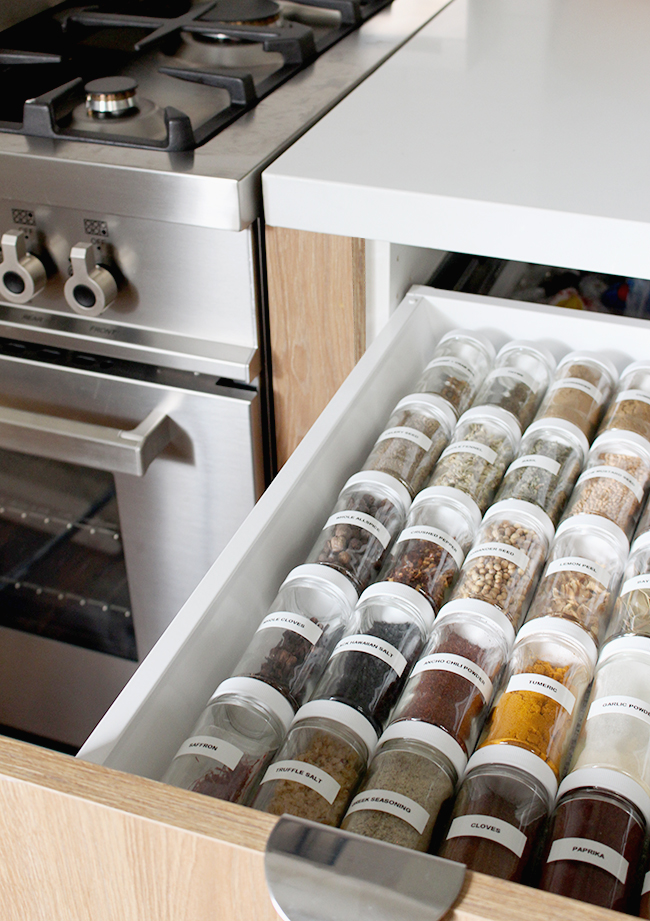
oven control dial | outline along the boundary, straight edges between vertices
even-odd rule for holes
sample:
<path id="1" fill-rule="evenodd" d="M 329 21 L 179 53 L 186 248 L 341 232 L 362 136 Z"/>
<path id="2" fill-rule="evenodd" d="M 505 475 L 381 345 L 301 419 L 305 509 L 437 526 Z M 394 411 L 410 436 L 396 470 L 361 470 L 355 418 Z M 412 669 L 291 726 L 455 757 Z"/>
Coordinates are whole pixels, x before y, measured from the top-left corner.
<path id="1" fill-rule="evenodd" d="M 20 304 L 26 303 L 43 289 L 47 280 L 46 271 L 41 261 L 35 256 L 26 250 L 26 242 L 22 231 L 13 229 L 3 234 L 0 242 L 2 247 L 3 260 L 0 264 L 0 297 L 10 302 Z"/>
<path id="2" fill-rule="evenodd" d="M 76 312 L 82 315 L 94 317 L 99 315 L 108 308 L 117 296 L 117 285 L 115 279 L 108 269 L 96 264 L 93 253 L 93 245 L 89 243 L 78 243 L 72 247 L 70 256 L 72 267 L 72 274 L 64 285 L 64 295 L 69 306 Z"/>

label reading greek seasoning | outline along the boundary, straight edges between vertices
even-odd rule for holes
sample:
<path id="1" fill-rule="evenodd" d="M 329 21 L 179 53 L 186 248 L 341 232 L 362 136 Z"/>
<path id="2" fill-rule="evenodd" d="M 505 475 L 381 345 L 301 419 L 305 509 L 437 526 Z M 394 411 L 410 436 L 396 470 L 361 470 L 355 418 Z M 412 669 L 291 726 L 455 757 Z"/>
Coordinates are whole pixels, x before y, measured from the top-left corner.
<path id="1" fill-rule="evenodd" d="M 626 390 L 619 393 L 616 398 L 615 402 L 620 402 L 630 400 L 643 402 L 650 405 L 650 395 L 640 390 Z"/>
<path id="2" fill-rule="evenodd" d="M 584 838 L 568 837 L 554 841 L 551 847 L 547 861 L 549 863 L 560 860 L 574 860 L 600 867 L 618 879 L 623 885 L 626 881 L 629 865 L 628 861 L 613 849 L 596 841 Z"/>
<path id="3" fill-rule="evenodd" d="M 431 448 L 432 440 L 422 432 L 416 429 L 405 426 L 395 427 L 384 430 L 377 440 L 378 443 L 388 439 L 398 438 L 412 443 L 419 447 L 425 452 Z"/>
<path id="4" fill-rule="evenodd" d="M 177 753 L 177 757 L 182 755 L 191 754 L 210 758 L 224 765 L 232 771 L 237 766 L 243 755 L 242 751 L 226 741 L 207 736 L 196 736 L 185 741 Z"/>
<path id="5" fill-rule="evenodd" d="M 527 841 L 526 835 L 510 824 L 494 817 L 477 814 L 456 817 L 452 823 L 448 832 L 447 839 L 464 836 L 487 838 L 502 845 L 514 853 L 517 857 L 521 857 L 525 848 Z"/>
<path id="6" fill-rule="evenodd" d="M 320 769 L 303 761 L 291 760 L 277 761 L 270 766 L 262 780 L 262 784 L 270 781 L 279 780 L 292 781 L 304 785 L 317 792 L 329 803 L 333 803 L 340 789 L 340 784 L 332 777 Z"/>
<path id="7" fill-rule="evenodd" d="M 583 379 L 579 378 L 567 378 L 558 381 L 552 385 L 549 392 L 553 392 L 557 390 L 566 388 L 578 390 L 586 394 L 599 405 L 602 403 L 604 396 L 598 387 Z"/>
<path id="8" fill-rule="evenodd" d="M 624 582 L 619 596 L 621 597 L 633 591 L 637 590 L 642 591 L 650 589 L 650 574 L 642 574 L 629 579 Z"/>
<path id="9" fill-rule="evenodd" d="M 424 671 L 437 670 L 447 671 L 461 676 L 472 683 L 481 693 L 486 703 L 490 700 L 492 693 L 492 682 L 486 673 L 472 661 L 458 655 L 442 653 L 434 653 L 419 660 L 412 672 L 412 677 Z"/>
<path id="10" fill-rule="evenodd" d="M 371 516 L 361 512 L 353 511 L 342 511 L 334 514 L 329 518 L 325 524 L 324 528 L 327 529 L 336 525 L 347 524 L 356 526 L 371 533 L 382 545 L 384 549 L 390 544 L 391 537 L 390 532 L 378 521 Z"/>
<path id="11" fill-rule="evenodd" d="M 403 530 L 398 539 L 397 543 L 409 540 L 418 540 L 430 542 L 435 544 L 448 552 L 455 562 L 457 567 L 460 568 L 463 562 L 464 556 L 463 550 L 457 542 L 451 536 L 440 530 L 430 526 L 414 526 Z"/>
<path id="12" fill-rule="evenodd" d="M 650 707 L 644 700 L 621 695 L 611 695 L 593 701 L 590 707 L 587 716 L 587 720 L 605 714 L 613 713 L 618 715 L 622 714 L 639 719 L 645 724 L 650 725 Z"/>
<path id="13" fill-rule="evenodd" d="M 476 558 L 488 556 L 493 557 L 497 557 L 514 563 L 520 570 L 525 571 L 529 562 L 528 556 L 522 551 L 510 545 L 495 542 L 480 545 L 470 552 L 466 558 L 466 565 Z"/>
<path id="14" fill-rule="evenodd" d="M 501 378 L 510 378 L 523 383 L 530 389 L 535 390 L 537 386 L 535 379 L 524 371 L 514 368 L 494 369 L 489 376 L 489 381 Z"/>
<path id="15" fill-rule="evenodd" d="M 590 576 L 605 588 L 607 588 L 610 580 L 610 575 L 607 570 L 592 561 L 582 558 L 567 557 L 558 559 L 549 563 L 545 576 L 549 576 L 553 574 L 567 571 L 578 572 Z"/>
<path id="16" fill-rule="evenodd" d="M 478 372 L 467 363 L 455 357 L 448 356 L 434 359 L 425 367 L 425 372 L 437 367 L 442 367 L 457 371 L 470 382 L 474 380 Z"/>
<path id="17" fill-rule="evenodd" d="M 642 892 L 641 894 L 643 895 L 650 891 L 650 870 L 645 875 L 643 883 Z"/>
<path id="18" fill-rule="evenodd" d="M 576 486 L 578 486 L 582 483 L 595 478 L 603 478 L 613 480 L 628 488 L 634 495 L 639 503 L 642 501 L 644 492 L 642 484 L 626 471 L 616 467 L 600 465 L 591 468 L 582 473 L 578 479 Z"/>
<path id="19" fill-rule="evenodd" d="M 397 649 L 387 642 L 376 637 L 362 634 L 357 634 L 342 639 L 333 650 L 331 657 L 341 653 L 355 651 L 366 653 L 374 656 L 389 665 L 400 677 L 407 665 L 407 660 Z"/>
<path id="20" fill-rule="evenodd" d="M 374 789 L 365 791 L 355 796 L 347 812 L 348 815 L 354 812 L 364 810 L 371 810 L 383 812 L 400 818 L 412 826 L 418 833 L 422 834 L 431 815 L 416 802 L 408 797 L 389 790 Z"/>
<path id="21" fill-rule="evenodd" d="M 547 697 L 554 700 L 570 714 L 574 709 L 576 698 L 568 689 L 555 679 L 537 673 L 524 673 L 511 676 L 505 692 L 528 691 L 542 694 Z"/>
<path id="22" fill-rule="evenodd" d="M 465 441 L 460 441 L 450 445 L 442 452 L 441 459 L 456 453 L 466 453 L 478 457 L 492 465 L 497 458 L 497 453 L 486 445 L 477 442 Z"/>
<path id="23" fill-rule="evenodd" d="M 265 616 L 257 630 L 259 631 L 272 628 L 278 628 L 284 631 L 290 631 L 295 633 L 306 639 L 313 646 L 318 642 L 322 635 L 322 628 L 311 620 L 303 615 L 286 612 L 275 612 Z"/>
<path id="24" fill-rule="evenodd" d="M 557 475 L 561 467 L 560 463 L 544 455 L 525 455 L 515 460 L 509 467 L 506 475 L 518 469 L 532 467 L 542 469 L 550 473 L 554 476 Z"/>

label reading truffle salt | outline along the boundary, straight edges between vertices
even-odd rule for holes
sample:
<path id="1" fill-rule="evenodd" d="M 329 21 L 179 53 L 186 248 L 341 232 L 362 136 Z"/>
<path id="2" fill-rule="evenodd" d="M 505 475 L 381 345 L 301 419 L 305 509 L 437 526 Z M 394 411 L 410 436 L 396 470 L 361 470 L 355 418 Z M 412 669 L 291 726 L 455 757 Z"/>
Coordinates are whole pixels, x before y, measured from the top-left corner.
<path id="1" fill-rule="evenodd" d="M 400 818 L 412 826 L 418 833 L 422 834 L 431 815 L 415 801 L 406 796 L 389 790 L 374 789 L 365 791 L 355 796 L 348 810 L 347 815 L 354 812 L 364 810 L 371 810 L 383 812 Z"/>
<path id="2" fill-rule="evenodd" d="M 643 485 L 626 471 L 619 468 L 603 465 L 599 465 L 591 468 L 582 473 L 578 479 L 576 487 L 589 480 L 597 478 L 611 479 L 628 488 L 634 495 L 639 503 L 642 501 L 644 493 Z"/>
<path id="3" fill-rule="evenodd" d="M 650 725 L 650 707 L 644 700 L 621 695 L 610 695 L 593 701 L 588 709 L 587 720 L 605 714 L 613 713 L 619 715 L 625 715 L 639 719 L 646 724 Z"/>
<path id="4" fill-rule="evenodd" d="M 571 378 L 567 377 L 554 383 L 548 392 L 553 392 L 557 390 L 566 388 L 578 390 L 586 394 L 599 405 L 602 403 L 604 396 L 598 387 L 586 380 L 581 378 Z"/>
<path id="5" fill-rule="evenodd" d="M 466 565 L 475 559 L 487 556 L 500 558 L 515 563 L 519 570 L 525 571 L 529 562 L 529 558 L 523 551 L 510 545 L 496 542 L 492 542 L 483 544 L 477 547 L 468 554 L 465 561 Z"/>
<path id="6" fill-rule="evenodd" d="M 361 634 L 357 634 L 346 637 L 339 642 L 331 654 L 331 658 L 338 654 L 354 651 L 367 653 L 374 656 L 389 665 L 400 677 L 407 665 L 407 660 L 398 649 L 382 639 L 373 636 Z"/>
<path id="7" fill-rule="evenodd" d="M 437 367 L 442 367 L 458 371 L 470 382 L 474 380 L 478 372 L 467 363 L 455 357 L 447 356 L 449 357 L 440 357 L 432 360 L 425 368 L 425 372 Z"/>
<path id="8" fill-rule="evenodd" d="M 650 870 L 645 875 L 643 883 L 642 890 L 641 894 L 643 895 L 650 891 Z"/>
<path id="9" fill-rule="evenodd" d="M 560 860 L 570 860 L 583 862 L 600 867 L 618 879 L 623 885 L 626 881 L 629 866 L 629 862 L 620 854 L 610 847 L 589 839 L 573 837 L 568 837 L 554 841 L 551 847 L 547 861 L 549 863 Z"/>
<path id="10" fill-rule="evenodd" d="M 534 467 L 542 469 L 550 473 L 551 475 L 556 476 L 560 470 L 561 466 L 560 463 L 547 456 L 534 454 L 535 455 L 525 455 L 515 460 L 509 467 L 506 475 L 518 469 Z"/>
<path id="11" fill-rule="evenodd" d="M 536 692 L 554 700 L 570 714 L 574 709 L 576 698 L 568 689 L 555 679 L 536 673 L 515 674 L 510 678 L 505 693 L 520 691 Z"/>
<path id="12" fill-rule="evenodd" d="M 319 793 L 328 803 L 332 804 L 336 798 L 340 789 L 340 784 L 327 773 L 316 767 L 303 761 L 291 760 L 277 761 L 269 767 L 261 782 L 263 784 L 270 781 L 282 780 L 291 781 L 304 785 Z"/>
<path id="13" fill-rule="evenodd" d="M 395 427 L 384 430 L 377 440 L 377 443 L 388 439 L 399 438 L 413 443 L 424 451 L 428 451 L 432 444 L 432 440 L 422 432 L 416 429 L 405 426 Z"/>
<path id="14" fill-rule="evenodd" d="M 355 511 L 342 511 L 334 514 L 329 518 L 325 524 L 324 529 L 343 524 L 348 524 L 356 526 L 371 533 L 382 545 L 385 550 L 391 540 L 390 532 L 378 521 L 371 516 L 361 512 Z"/>
<path id="15" fill-rule="evenodd" d="M 407 528 L 402 531 L 396 543 L 400 543 L 409 540 L 413 540 L 426 541 L 437 545 L 450 554 L 459 569 L 462 566 L 464 555 L 462 548 L 454 538 L 442 531 L 434 527 L 421 525 Z"/>
<path id="16" fill-rule="evenodd" d="M 189 754 L 206 757 L 219 762 L 231 770 L 237 767 L 243 755 L 242 751 L 228 742 L 208 736 L 195 736 L 185 741 L 177 753 L 176 757 Z"/>
<path id="17" fill-rule="evenodd" d="M 499 843 L 514 853 L 517 857 L 521 857 L 527 842 L 527 838 L 525 834 L 510 824 L 500 819 L 491 816 L 476 814 L 456 817 L 450 827 L 447 837 L 449 839 L 462 836 L 481 837 Z"/>
<path id="18" fill-rule="evenodd" d="M 257 630 L 259 631 L 272 628 L 277 628 L 295 633 L 306 639 L 311 645 L 315 645 L 321 637 L 323 632 L 322 628 L 304 615 L 287 612 L 274 612 L 265 616 Z"/>
<path id="19" fill-rule="evenodd" d="M 481 443 L 469 441 L 459 441 L 450 445 L 442 452 L 441 459 L 456 453 L 466 453 L 478 457 L 492 465 L 497 458 L 497 453 L 486 445 Z"/>
<path id="20" fill-rule="evenodd" d="M 644 574 L 638 575 L 629 579 L 624 582 L 620 592 L 620 597 L 622 597 L 630 592 L 638 590 L 642 591 L 650 588 L 650 573 L 648 574 Z"/>
<path id="21" fill-rule="evenodd" d="M 650 395 L 640 390 L 625 390 L 618 394 L 615 401 L 616 403 L 629 400 L 639 401 L 650 405 Z"/>
<path id="22" fill-rule="evenodd" d="M 590 576 L 598 582 L 605 588 L 607 588 L 610 580 L 610 575 L 608 571 L 595 562 L 583 558 L 573 557 L 560 558 L 549 563 L 544 577 L 560 572 L 571 571 L 579 572 L 586 575 Z"/>
<path id="23" fill-rule="evenodd" d="M 424 671 L 440 670 L 451 672 L 461 676 L 472 683 L 480 692 L 487 704 L 492 697 L 492 683 L 488 675 L 474 662 L 458 655 L 442 653 L 433 653 L 419 660 L 411 673 L 411 678 Z"/>

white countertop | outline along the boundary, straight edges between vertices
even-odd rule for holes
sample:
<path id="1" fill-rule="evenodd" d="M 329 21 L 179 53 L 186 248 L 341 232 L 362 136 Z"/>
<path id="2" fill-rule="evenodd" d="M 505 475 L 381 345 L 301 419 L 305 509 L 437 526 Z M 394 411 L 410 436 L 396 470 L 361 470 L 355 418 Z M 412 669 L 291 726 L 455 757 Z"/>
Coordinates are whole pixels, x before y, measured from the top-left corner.
<path id="1" fill-rule="evenodd" d="M 650 277 L 650 4 L 645 0 L 455 0 L 263 173 L 265 217 L 269 225 L 502 257 L 640 277 Z"/>

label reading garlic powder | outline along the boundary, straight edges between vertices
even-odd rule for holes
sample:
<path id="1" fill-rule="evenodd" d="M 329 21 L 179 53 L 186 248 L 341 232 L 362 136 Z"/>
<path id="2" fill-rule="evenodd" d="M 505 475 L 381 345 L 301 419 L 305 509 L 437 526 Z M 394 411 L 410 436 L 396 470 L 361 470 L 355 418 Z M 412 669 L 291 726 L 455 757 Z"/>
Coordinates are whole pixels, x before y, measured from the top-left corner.
<path id="1" fill-rule="evenodd" d="M 390 439 L 397 438 L 408 441 L 419 447 L 425 452 L 431 448 L 432 440 L 422 432 L 416 429 L 404 426 L 399 427 L 395 427 L 384 430 L 377 440 L 377 443 Z"/>
<path id="2" fill-rule="evenodd" d="M 514 853 L 518 857 L 522 857 L 527 841 L 526 835 L 518 829 L 505 821 L 491 816 L 476 814 L 457 817 L 452 823 L 447 835 L 447 839 L 467 836 L 484 838 L 499 843 Z"/>
<path id="3" fill-rule="evenodd" d="M 422 834 L 431 816 L 426 810 L 413 800 L 406 796 L 389 790 L 374 789 L 365 791 L 354 797 L 346 815 L 363 810 L 371 810 L 383 812 L 400 818 L 413 827 L 418 833 Z"/>
<path id="4" fill-rule="evenodd" d="M 536 673 L 514 674 L 509 681 L 505 693 L 520 691 L 526 691 L 538 693 L 554 700 L 570 714 L 572 713 L 577 699 L 568 689 L 555 679 Z"/>
<path id="5" fill-rule="evenodd" d="M 426 541 L 435 544 L 448 552 L 459 569 L 463 563 L 464 555 L 462 548 L 454 538 L 442 531 L 431 526 L 420 525 L 422 526 L 414 526 L 404 529 L 399 536 L 396 544 L 409 540 L 415 540 Z"/>
<path id="6" fill-rule="evenodd" d="M 375 537 L 381 544 L 385 550 L 391 540 L 391 534 L 382 524 L 371 516 L 361 512 L 355 511 L 342 511 L 334 514 L 326 521 L 324 528 L 325 530 L 338 525 L 348 524 L 353 525 L 367 531 Z"/>
<path id="7" fill-rule="evenodd" d="M 610 695 L 593 701 L 590 706 L 587 716 L 587 720 L 606 714 L 626 715 L 638 719 L 645 724 L 650 725 L 650 707 L 646 701 L 637 698 L 620 695 Z"/>
<path id="8" fill-rule="evenodd" d="M 573 837 L 569 837 L 555 840 L 551 847 L 547 861 L 549 863 L 561 860 L 567 860 L 578 861 L 599 867 L 617 878 L 623 885 L 626 881 L 629 867 L 629 862 L 621 855 L 613 849 L 599 842 L 589 839 Z"/>
<path id="9" fill-rule="evenodd" d="M 380 638 L 363 634 L 355 634 L 341 640 L 334 649 L 330 658 L 342 653 L 354 651 L 366 653 L 374 656 L 389 665 L 400 677 L 407 665 L 407 660 L 395 647 Z"/>

